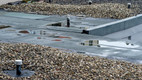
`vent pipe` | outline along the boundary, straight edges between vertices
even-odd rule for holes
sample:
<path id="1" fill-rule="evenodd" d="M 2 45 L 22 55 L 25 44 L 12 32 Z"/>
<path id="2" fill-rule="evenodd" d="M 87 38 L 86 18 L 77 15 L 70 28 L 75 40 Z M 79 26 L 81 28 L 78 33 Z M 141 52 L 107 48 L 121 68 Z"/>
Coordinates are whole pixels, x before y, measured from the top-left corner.
<path id="1" fill-rule="evenodd" d="M 92 0 L 88 0 L 88 4 L 91 5 L 92 4 Z"/>
<path id="2" fill-rule="evenodd" d="M 53 0 L 49 0 L 49 3 L 53 2 L 51 1 Z"/>
<path id="3" fill-rule="evenodd" d="M 131 7 L 131 3 L 127 3 L 128 9 L 132 8 Z"/>
<path id="4" fill-rule="evenodd" d="M 70 27 L 70 17 L 71 16 L 67 15 L 67 27 Z"/>
<path id="5" fill-rule="evenodd" d="M 19 76 L 21 75 L 21 70 L 22 60 L 15 60 L 16 68 L 16 75 Z"/>

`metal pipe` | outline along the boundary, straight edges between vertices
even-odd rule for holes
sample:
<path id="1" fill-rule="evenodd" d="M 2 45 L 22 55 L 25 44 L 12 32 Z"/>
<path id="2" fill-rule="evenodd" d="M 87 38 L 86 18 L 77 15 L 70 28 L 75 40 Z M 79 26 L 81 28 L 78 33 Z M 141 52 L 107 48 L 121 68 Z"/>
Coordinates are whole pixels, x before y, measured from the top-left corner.
<path id="1" fill-rule="evenodd" d="M 49 0 L 49 3 L 53 2 L 51 1 L 53 0 Z"/>
<path id="2" fill-rule="evenodd" d="M 91 5 L 92 4 L 92 0 L 88 0 L 88 4 Z"/>
<path id="3" fill-rule="evenodd" d="M 21 71 L 22 60 L 15 60 L 16 68 L 16 75 L 19 76 L 20 76 L 22 72 Z"/>
<path id="4" fill-rule="evenodd" d="M 131 40 L 131 36 L 128 36 L 128 40 Z"/>
<path id="5" fill-rule="evenodd" d="M 67 27 L 70 27 L 70 18 L 68 14 L 67 17 Z"/>
<path id="6" fill-rule="evenodd" d="M 128 7 L 129 10 L 131 7 L 131 3 L 127 3 Z"/>

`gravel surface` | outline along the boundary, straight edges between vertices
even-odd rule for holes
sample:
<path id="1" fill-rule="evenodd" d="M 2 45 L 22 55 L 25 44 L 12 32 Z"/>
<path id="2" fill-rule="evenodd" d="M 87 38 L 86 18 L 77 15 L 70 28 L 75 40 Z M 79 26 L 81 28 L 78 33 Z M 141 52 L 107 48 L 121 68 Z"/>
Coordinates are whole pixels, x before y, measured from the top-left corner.
<path id="1" fill-rule="evenodd" d="M 126 5 L 118 3 L 104 3 L 100 4 L 86 5 L 63 5 L 57 4 L 41 3 L 29 3 L 29 4 L 13 5 L 4 5 L 0 6 L 0 8 L 5 8 L 6 10 L 13 11 L 21 12 L 32 13 L 43 14 L 47 15 L 52 14 L 65 15 L 69 14 L 74 15 L 84 15 L 97 18 L 109 18 L 120 19 L 128 17 L 133 16 L 139 13 L 139 8 L 134 8 L 128 9 Z"/>
<path id="2" fill-rule="evenodd" d="M 141 80 L 142 78 L 142 65 L 138 65 L 126 62 L 114 60 L 110 60 L 105 58 L 95 57 L 74 53 L 69 53 L 61 51 L 59 49 L 48 47 L 38 45 L 34 45 L 23 43 L 14 44 L 6 43 L 0 43 L 0 80 L 47 80 L 45 79 L 52 80 L 59 79 L 64 80 L 62 79 L 69 80 L 75 80 L 73 79 L 80 80 L 89 80 L 93 79 L 98 80 L 106 80 L 104 79 L 113 80 L 111 79 L 118 80 Z M 35 71 L 35 75 L 31 76 L 32 77 L 17 78 L 13 78 L 2 73 L 2 71 L 7 70 L 13 70 L 15 69 L 14 60 L 16 60 L 17 59 L 22 59 L 23 61 L 22 69 L 26 69 L 30 70 Z"/>

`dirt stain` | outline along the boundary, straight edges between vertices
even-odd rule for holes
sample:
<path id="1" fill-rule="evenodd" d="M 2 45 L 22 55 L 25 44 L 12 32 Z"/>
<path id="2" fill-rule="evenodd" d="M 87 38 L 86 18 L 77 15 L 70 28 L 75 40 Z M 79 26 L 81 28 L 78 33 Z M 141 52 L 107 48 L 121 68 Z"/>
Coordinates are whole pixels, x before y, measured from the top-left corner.
<path id="1" fill-rule="evenodd" d="M 64 38 L 71 39 L 71 37 L 61 36 L 52 36 L 55 38 Z"/>
<path id="2" fill-rule="evenodd" d="M 37 37 L 37 39 L 41 39 L 41 37 Z"/>
<path id="3" fill-rule="evenodd" d="M 2 29 L 12 27 L 10 26 L 0 25 L 0 29 Z"/>
<path id="4" fill-rule="evenodd" d="M 71 37 L 62 36 L 58 36 L 58 38 L 66 38 L 71 39 Z"/>
<path id="5" fill-rule="evenodd" d="M 25 30 L 21 31 L 19 31 L 19 33 L 28 34 L 29 34 L 29 32 Z"/>
<path id="6" fill-rule="evenodd" d="M 59 39 L 54 39 L 56 40 L 51 40 L 54 41 L 62 41 Z"/>

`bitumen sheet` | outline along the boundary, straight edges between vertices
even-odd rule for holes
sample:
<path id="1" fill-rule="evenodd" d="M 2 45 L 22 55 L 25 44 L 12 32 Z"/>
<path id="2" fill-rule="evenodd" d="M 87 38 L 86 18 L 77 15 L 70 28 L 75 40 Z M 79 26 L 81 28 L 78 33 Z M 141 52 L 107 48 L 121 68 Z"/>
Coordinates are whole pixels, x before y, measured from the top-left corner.
<path id="1" fill-rule="evenodd" d="M 142 24 L 141 24 L 139 25 L 138 25 L 134 27 L 130 28 L 126 30 L 121 31 L 113 33 L 113 34 L 106 35 L 105 37 L 116 39 L 126 41 L 128 41 L 132 43 L 142 43 L 142 36 L 141 38 L 142 32 Z M 131 36 L 131 37 L 130 41 L 129 38 L 127 37 Z"/>
<path id="2" fill-rule="evenodd" d="M 15 13 L 18 15 L 10 15 L 11 13 L 13 14 L 13 12 L 4 12 L 9 14 L 4 14 L 0 15 L 0 25 L 8 25 L 12 27 L 0 29 L 0 42 L 19 43 L 26 43 L 43 45 L 61 49 L 65 51 L 76 52 L 80 53 L 81 54 L 85 54 L 93 56 L 98 56 L 105 57 L 113 59 L 117 59 L 124 60 L 136 63 L 142 63 L 142 50 L 141 43 L 137 42 L 138 43 L 128 43 L 127 41 L 119 39 L 115 39 L 104 37 L 89 35 L 85 34 L 81 34 L 80 32 L 69 31 L 65 31 L 71 29 L 69 28 L 64 29 L 64 31 L 59 30 L 56 30 L 57 27 L 62 27 L 60 26 L 53 26 L 53 29 L 48 29 L 49 26 L 46 25 L 53 23 L 54 21 L 54 20 L 51 21 L 47 18 L 54 18 L 54 15 L 45 17 L 42 17 L 46 15 L 39 15 L 41 16 L 40 18 L 38 14 L 38 18 L 33 14 L 36 18 L 30 17 L 32 16 L 26 17 L 20 17 L 21 13 Z M 71 19 L 72 22 L 82 22 L 82 21 L 86 22 L 86 25 L 89 26 L 88 24 L 94 24 L 99 22 L 99 20 L 101 21 L 100 24 L 105 24 L 107 21 L 108 20 L 108 22 L 114 21 L 116 20 L 107 19 L 89 18 L 88 17 L 80 19 L 74 16 L 72 16 Z M 73 27 L 70 27 L 73 29 L 71 30 L 76 29 L 76 26 L 75 23 Z M 65 16 L 60 16 L 63 20 Z M 97 45 L 96 40 L 100 41 L 99 42 Z M 28 14 L 23 13 L 21 14 L 29 15 L 31 14 Z M 102 23 L 104 20 L 106 22 Z M 56 18 L 58 15 L 55 15 Z M 61 22 L 59 21 L 55 21 L 56 22 Z M 2 12 L 0 13 L 5 13 L 3 12 Z M 96 27 L 94 26 L 93 26 L 91 27 Z M 81 29 L 79 28 L 78 28 L 77 29 Z M 91 41 L 91 46 L 90 44 Z M 93 40 L 93 44 L 92 42 Z"/>
<path id="3" fill-rule="evenodd" d="M 23 0 L 0 0 L 0 5 L 5 4 L 10 2 L 21 1 Z"/>
<path id="4" fill-rule="evenodd" d="M 6 73 L 4 74 L 14 77 L 27 77 L 32 76 L 35 72 L 34 71 L 24 70 L 21 71 L 21 75 L 16 75 L 16 70 L 8 70 L 3 72 Z"/>

